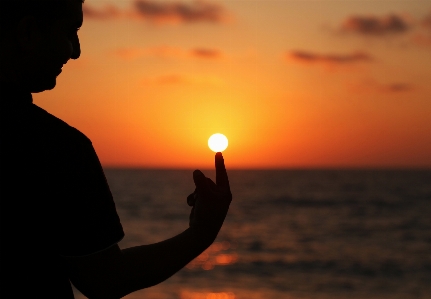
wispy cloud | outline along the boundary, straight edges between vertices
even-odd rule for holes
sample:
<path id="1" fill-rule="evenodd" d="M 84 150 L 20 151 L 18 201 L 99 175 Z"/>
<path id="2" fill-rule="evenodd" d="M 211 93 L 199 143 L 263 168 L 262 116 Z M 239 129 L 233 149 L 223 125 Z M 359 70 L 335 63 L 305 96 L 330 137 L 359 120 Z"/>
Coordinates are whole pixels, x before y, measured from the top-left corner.
<path id="1" fill-rule="evenodd" d="M 429 14 L 425 16 L 421 22 L 421 25 L 425 28 L 429 30 L 431 33 L 431 11 L 428 13 Z"/>
<path id="2" fill-rule="evenodd" d="M 135 0 L 129 9 L 121 10 L 115 6 L 111 5 L 99 8 L 96 8 L 88 4 L 83 5 L 83 12 L 85 17 L 93 19 L 104 20 L 120 18 L 128 18 L 142 20 L 155 24 L 167 24 L 190 23 L 204 22 L 215 23 L 223 23 L 233 18 L 221 4 L 204 0 L 196 0 L 192 2 L 169 1 L 141 0 Z"/>
<path id="3" fill-rule="evenodd" d="M 351 33 L 363 35 L 368 36 L 377 36 L 398 34 L 403 33 L 411 29 L 411 25 L 402 17 L 395 14 L 385 16 L 381 17 L 373 16 L 359 16 L 357 15 L 348 17 L 340 26 L 340 31 L 346 33 Z"/>
<path id="4" fill-rule="evenodd" d="M 116 7 L 112 5 L 108 5 L 103 7 L 104 8 L 95 8 L 86 4 L 83 5 L 83 10 L 84 18 L 103 20 L 118 18 L 124 15 L 124 12 L 121 11 Z"/>
<path id="5" fill-rule="evenodd" d="M 356 52 L 349 54 L 321 54 L 312 52 L 304 51 L 291 51 L 286 54 L 287 59 L 305 63 L 324 63 L 334 65 L 338 65 L 349 64 L 359 62 L 371 62 L 374 60 L 372 56 L 364 52 Z"/>
<path id="6" fill-rule="evenodd" d="M 155 78 L 150 79 L 146 79 L 146 82 L 149 83 L 153 83 L 165 85 L 178 84 L 186 84 L 190 83 L 190 79 L 182 75 L 174 74 L 169 74 L 171 75 L 166 75 Z"/>
<path id="7" fill-rule="evenodd" d="M 216 76 L 207 76 L 195 75 L 173 74 L 164 75 L 155 77 L 148 77 L 143 79 L 142 82 L 145 85 L 210 85 L 214 86 L 214 85 L 218 86 L 223 84 L 223 80 Z"/>
<path id="8" fill-rule="evenodd" d="M 222 58 L 224 55 L 220 50 L 207 48 L 196 48 L 189 50 L 185 50 L 181 48 L 177 47 L 163 46 L 156 46 L 158 47 L 138 48 L 122 48 L 114 51 L 114 55 L 115 55 L 125 60 L 131 60 L 143 57 L 173 58 L 177 59 L 192 58 L 199 58 L 211 60 L 216 59 Z"/>
<path id="9" fill-rule="evenodd" d="M 348 90 L 353 93 L 360 94 L 378 93 L 389 94 L 401 94 L 412 91 L 415 89 L 413 85 L 409 83 L 403 82 L 381 83 L 373 79 L 368 79 L 361 82 L 349 82 L 347 85 Z"/>
<path id="10" fill-rule="evenodd" d="M 420 29 L 417 33 L 413 35 L 412 39 L 414 43 L 420 46 L 423 46 L 431 48 L 431 12 L 429 12 L 429 14 L 424 17 L 420 22 Z"/>
<path id="11" fill-rule="evenodd" d="M 225 8 L 221 5 L 217 3 L 213 3 L 202 0 L 198 0 L 191 2 L 181 2 L 177 1 L 173 2 L 163 2 L 147 0 L 136 0 L 134 3 L 134 10 L 144 19 L 154 23 L 187 23 L 202 22 L 221 23 L 227 20 L 227 14 Z"/>
<path id="12" fill-rule="evenodd" d="M 139 48 L 135 47 L 127 48 L 122 48 L 115 51 L 114 54 L 123 59 L 127 60 L 131 60 L 143 57 L 147 57 L 172 58 L 181 58 L 185 56 L 185 53 L 183 49 L 177 47 L 163 46 L 156 46 L 158 47 Z"/>
<path id="13" fill-rule="evenodd" d="M 222 55 L 221 51 L 215 49 L 203 48 L 195 48 L 190 52 L 193 57 L 195 57 L 207 59 L 217 59 L 222 57 Z"/>
<path id="14" fill-rule="evenodd" d="M 414 87 L 410 84 L 406 83 L 401 83 L 397 82 L 399 83 L 394 83 L 386 85 L 380 86 L 382 87 L 382 91 L 398 93 L 401 92 L 411 91 L 413 88 Z"/>

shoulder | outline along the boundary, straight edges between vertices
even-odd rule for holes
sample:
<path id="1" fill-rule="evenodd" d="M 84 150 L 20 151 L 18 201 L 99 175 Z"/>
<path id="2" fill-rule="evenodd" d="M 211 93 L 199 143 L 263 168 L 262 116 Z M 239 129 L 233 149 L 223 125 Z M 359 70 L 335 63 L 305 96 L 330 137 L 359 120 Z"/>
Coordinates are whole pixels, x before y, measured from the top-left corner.
<path id="1" fill-rule="evenodd" d="M 77 142 L 91 145 L 91 141 L 87 136 L 77 129 L 59 118 L 51 114 L 37 105 L 34 104 L 32 105 L 31 120 L 34 126 L 33 127 L 34 131 L 38 136 L 43 135 L 52 141 L 60 141 L 63 143 L 75 143 Z"/>

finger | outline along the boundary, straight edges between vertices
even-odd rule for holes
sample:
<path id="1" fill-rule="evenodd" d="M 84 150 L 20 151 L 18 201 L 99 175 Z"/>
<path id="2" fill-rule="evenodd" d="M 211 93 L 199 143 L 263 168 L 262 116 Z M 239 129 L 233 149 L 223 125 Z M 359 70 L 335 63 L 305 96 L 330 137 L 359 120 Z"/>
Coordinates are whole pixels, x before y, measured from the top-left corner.
<path id="1" fill-rule="evenodd" d="M 194 206 L 195 202 L 195 193 L 190 194 L 187 198 L 187 204 L 190 206 Z"/>
<path id="2" fill-rule="evenodd" d="M 217 189 L 217 185 L 209 178 L 205 178 L 207 179 L 207 183 L 212 191 L 216 191 Z"/>
<path id="3" fill-rule="evenodd" d="M 193 173 L 193 178 L 196 188 L 197 193 L 204 194 L 209 193 L 210 191 L 205 175 L 199 170 L 195 170 Z"/>
<path id="4" fill-rule="evenodd" d="M 224 159 L 221 152 L 217 152 L 215 156 L 216 179 L 216 182 L 217 186 L 223 190 L 230 190 L 229 182 L 224 162 Z"/>
<path id="5" fill-rule="evenodd" d="M 197 194 L 196 188 L 193 193 L 188 196 L 187 197 L 187 204 L 190 206 L 194 206 L 196 200 Z"/>

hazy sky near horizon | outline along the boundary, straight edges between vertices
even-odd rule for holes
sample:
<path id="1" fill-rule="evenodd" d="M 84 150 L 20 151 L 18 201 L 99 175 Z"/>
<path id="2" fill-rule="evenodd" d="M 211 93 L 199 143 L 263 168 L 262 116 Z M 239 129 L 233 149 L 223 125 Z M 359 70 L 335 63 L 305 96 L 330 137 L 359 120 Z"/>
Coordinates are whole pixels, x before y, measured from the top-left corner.
<path id="1" fill-rule="evenodd" d="M 163 167 L 184 168 L 213 167 L 213 154 L 206 144 L 212 133 L 223 133 L 229 138 L 229 146 L 224 153 L 227 166 L 234 168 L 332 167 L 431 167 L 431 1 L 386 1 L 266 0 L 257 1 L 241 0 L 170 1 L 148 0 L 86 0 L 84 7 L 84 23 L 79 32 L 82 54 L 78 60 L 67 62 L 54 90 L 33 95 L 35 103 L 80 130 L 91 139 L 103 166 Z"/>

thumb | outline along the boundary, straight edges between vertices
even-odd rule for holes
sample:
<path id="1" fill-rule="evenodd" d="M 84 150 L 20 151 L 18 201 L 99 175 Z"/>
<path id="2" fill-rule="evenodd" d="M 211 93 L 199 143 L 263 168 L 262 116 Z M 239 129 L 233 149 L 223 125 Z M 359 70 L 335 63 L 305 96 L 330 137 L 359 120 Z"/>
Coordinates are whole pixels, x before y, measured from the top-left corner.
<path id="1" fill-rule="evenodd" d="M 193 173 L 193 178 L 197 191 L 205 193 L 209 191 L 209 188 L 206 177 L 205 176 L 200 170 L 195 170 Z"/>

